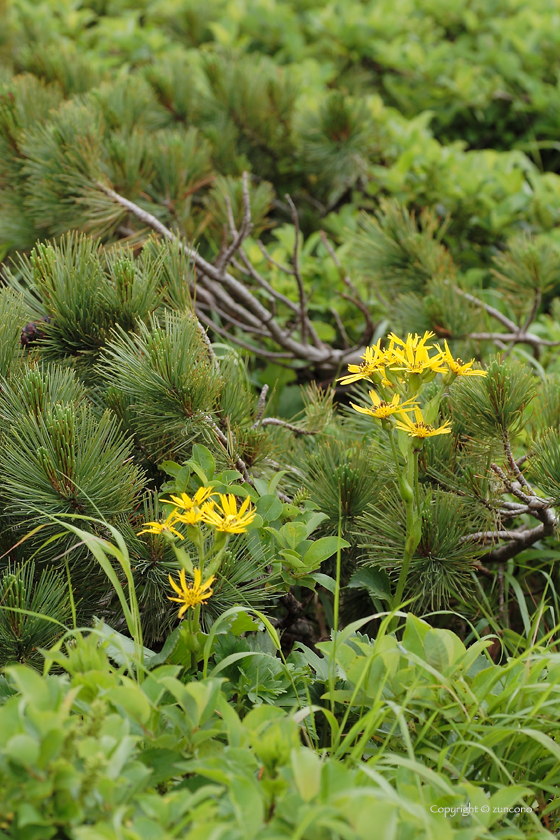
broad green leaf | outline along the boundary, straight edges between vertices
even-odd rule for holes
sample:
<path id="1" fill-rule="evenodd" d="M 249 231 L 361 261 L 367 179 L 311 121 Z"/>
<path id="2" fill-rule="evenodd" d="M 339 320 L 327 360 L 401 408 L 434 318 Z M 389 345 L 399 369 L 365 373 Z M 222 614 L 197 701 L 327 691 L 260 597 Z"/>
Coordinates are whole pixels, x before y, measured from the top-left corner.
<path id="1" fill-rule="evenodd" d="M 144 694 L 139 688 L 127 687 L 122 686 L 111 689 L 103 695 L 115 704 L 123 707 L 125 711 L 142 723 L 146 724 L 150 716 L 152 710 L 149 702 Z"/>
<path id="2" fill-rule="evenodd" d="M 201 444 L 195 443 L 192 450 L 192 456 L 191 461 L 200 466 L 210 481 L 213 477 L 215 472 L 215 461 L 212 454 L 208 448 Z"/>
<path id="3" fill-rule="evenodd" d="M 281 517 L 282 511 L 282 502 L 274 495 L 263 495 L 258 500 L 256 506 L 257 513 L 261 516 L 264 521 L 273 522 Z"/>
<path id="4" fill-rule="evenodd" d="M 318 567 L 326 560 L 336 553 L 340 544 L 340 548 L 346 548 L 350 546 L 348 542 L 335 536 L 321 538 L 313 543 L 308 549 L 302 558 L 303 562 L 310 570 Z"/>
<path id="5" fill-rule="evenodd" d="M 311 750 L 305 747 L 291 750 L 291 766 L 297 788 L 301 797 L 305 802 L 309 802 L 319 794 L 321 786 L 321 778 L 322 764 L 321 760 L 317 754 Z"/>

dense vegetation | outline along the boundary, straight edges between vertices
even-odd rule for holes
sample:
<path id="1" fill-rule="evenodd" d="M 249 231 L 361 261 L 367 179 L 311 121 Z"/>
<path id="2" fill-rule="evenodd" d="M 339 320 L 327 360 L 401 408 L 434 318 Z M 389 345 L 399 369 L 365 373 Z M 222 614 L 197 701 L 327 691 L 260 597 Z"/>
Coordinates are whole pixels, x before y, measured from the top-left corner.
<path id="1" fill-rule="evenodd" d="M 173 837 L 323 840 L 385 838 L 550 838 L 560 824 L 558 507 L 560 503 L 560 314 L 559 1 L 399 0 L 394 2 L 127 0 L 0 0 L 0 667 L 0 836 L 20 840 L 166 840 Z"/>

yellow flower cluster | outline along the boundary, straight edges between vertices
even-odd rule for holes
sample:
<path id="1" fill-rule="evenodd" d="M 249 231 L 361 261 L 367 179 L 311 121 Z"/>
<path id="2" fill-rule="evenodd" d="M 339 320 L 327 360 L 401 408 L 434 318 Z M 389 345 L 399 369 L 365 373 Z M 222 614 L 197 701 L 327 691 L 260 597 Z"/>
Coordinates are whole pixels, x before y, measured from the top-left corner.
<path id="1" fill-rule="evenodd" d="M 174 526 L 178 523 L 194 526 L 201 522 L 212 527 L 217 531 L 228 534 L 242 534 L 253 521 L 256 515 L 256 509 L 252 506 L 248 497 L 243 502 L 238 511 L 236 496 L 232 494 L 224 495 L 215 493 L 211 487 L 200 487 L 192 498 L 187 493 L 182 493 L 178 496 L 172 495 L 170 500 L 162 500 L 166 503 L 175 505 L 174 509 L 164 521 L 158 522 L 147 522 L 139 535 L 146 533 L 155 534 L 167 534 L 184 539 Z M 220 504 L 215 503 L 214 496 L 219 496 Z"/>
<path id="2" fill-rule="evenodd" d="M 415 381 L 429 381 L 437 374 L 450 374 L 452 379 L 458 376 L 486 376 L 486 371 L 473 369 L 474 359 L 466 363 L 453 357 L 446 340 L 443 351 L 439 345 L 427 344 L 435 335 L 427 331 L 423 336 L 408 334 L 405 341 L 393 333 L 389 334 L 389 343 L 386 349 L 381 349 L 381 339 L 373 346 L 366 348 L 361 365 L 348 365 L 349 375 L 340 378 L 341 384 L 350 384 L 362 379 L 373 381 L 381 390 L 394 388 L 406 381 L 412 382 L 412 375 L 423 378 Z M 382 421 L 388 421 L 393 414 L 399 416 L 400 420 L 395 419 L 396 427 L 412 437 L 419 439 L 450 433 L 450 422 L 446 421 L 438 429 L 426 423 L 415 395 L 401 402 L 400 394 L 395 393 L 390 401 L 386 401 L 372 389 L 369 393 L 372 407 L 361 407 L 351 403 L 354 410 Z M 417 394 L 418 384 L 411 392 Z"/>
<path id="3" fill-rule="evenodd" d="M 364 361 L 358 365 L 348 365 L 349 374 L 339 380 L 344 386 L 362 379 L 374 380 L 386 386 L 392 385 L 387 376 L 387 371 L 401 372 L 403 374 L 450 373 L 456 376 L 484 376 L 486 371 L 473 369 L 474 359 L 466 363 L 453 357 L 446 340 L 443 351 L 439 345 L 427 344 L 434 337 L 434 333 L 426 331 L 423 336 L 408 334 L 406 341 L 391 333 L 389 337 L 389 346 L 385 349 L 381 349 L 381 339 L 374 345 L 366 349 L 362 357 Z M 429 351 L 435 347 L 436 351 L 432 356 Z"/>

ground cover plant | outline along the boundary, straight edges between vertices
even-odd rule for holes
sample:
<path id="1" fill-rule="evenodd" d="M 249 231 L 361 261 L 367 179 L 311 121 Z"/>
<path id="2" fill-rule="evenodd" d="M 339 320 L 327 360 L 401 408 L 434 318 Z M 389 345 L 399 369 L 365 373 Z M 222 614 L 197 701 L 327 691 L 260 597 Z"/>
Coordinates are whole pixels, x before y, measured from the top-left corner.
<path id="1" fill-rule="evenodd" d="M 0 637 L 0 837 L 28 839 L 291 838 L 388 838 L 552 838 L 560 825 L 558 718 L 558 508 L 560 504 L 559 304 L 556 1 L 475 3 L 291 2 L 69 2 L 8 0 L 0 12 Z"/>

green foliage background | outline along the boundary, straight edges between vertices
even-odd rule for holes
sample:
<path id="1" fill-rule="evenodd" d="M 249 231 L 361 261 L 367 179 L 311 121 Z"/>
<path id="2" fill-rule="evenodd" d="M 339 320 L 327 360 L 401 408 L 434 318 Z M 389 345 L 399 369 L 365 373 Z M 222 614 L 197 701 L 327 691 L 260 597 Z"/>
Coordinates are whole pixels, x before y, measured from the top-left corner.
<path id="1" fill-rule="evenodd" d="M 560 365 L 560 252 L 560 0 L 139 0 L 0 0 L 0 664 L 12 663 L 0 680 L 0 838 L 80 840 L 246 840 L 370 840 L 373 825 L 386 840 L 549 839 L 559 823 L 558 698 L 560 679 L 555 631 L 560 611 L 557 532 L 551 526 L 537 542 L 497 563 L 493 546 L 530 529 L 560 503 Z M 305 359 L 260 361 L 226 344 L 244 334 L 234 326 L 212 350 L 192 311 L 193 269 L 176 243 L 164 242 L 99 187 L 108 187 L 151 213 L 211 262 L 220 255 L 229 218 L 242 223 L 242 172 L 249 171 L 253 229 L 245 244 L 248 257 L 278 294 L 296 300 L 297 290 L 287 267 L 297 246 L 312 325 L 319 340 L 337 348 L 359 342 L 372 315 L 372 341 L 390 332 L 432 330 L 466 360 L 476 355 L 488 369 L 487 378 L 454 382 L 440 409 L 454 433 L 428 442 L 419 463 L 420 539 L 412 559 L 407 593 L 432 626 L 409 614 L 398 641 L 381 621 L 402 559 L 407 524 L 386 439 L 371 421 L 334 402 L 335 369 L 306 370 Z M 162 517 L 162 494 L 195 490 L 208 463 L 217 482 L 254 495 L 260 521 L 251 534 L 231 543 L 204 620 L 204 651 L 194 652 L 166 596 L 168 576 L 179 564 L 163 536 L 138 534 L 142 522 Z M 487 803 L 498 806 L 532 805 L 531 813 L 445 817 L 430 809 Z M 267 607 L 288 649 L 306 630 L 312 646 L 297 644 L 285 659 L 273 629 L 240 613 Z M 536 488 L 525 507 L 492 470 L 492 462 Z M 99 546 L 121 533 L 128 565 L 104 555 Z M 298 334 L 292 311 L 279 299 L 275 317 L 283 329 Z M 530 324 L 534 339 L 510 345 L 503 335 Z M 281 593 L 300 597 L 296 621 Z M 297 233 L 286 194 L 296 203 L 301 231 Z M 365 388 L 357 386 L 351 398 L 366 405 Z M 321 556 L 307 569 L 302 557 Z"/>
<path id="2" fill-rule="evenodd" d="M 51 163 L 64 148 L 88 174 L 106 173 L 125 196 L 161 206 L 157 213 L 212 249 L 220 236 L 220 204 L 215 177 L 235 179 L 245 167 L 275 188 L 275 196 L 263 182 L 258 217 L 275 201 L 272 218 L 288 222 L 283 193 L 293 193 L 308 233 L 324 223 L 337 235 L 354 222 L 356 207 L 374 208 L 378 194 L 390 194 L 411 206 L 431 206 L 453 218 L 448 236 L 466 266 L 486 265 L 487 249 L 521 226 L 556 240 L 554 229 L 560 202 L 557 89 L 559 69 L 556 0 L 536 4 L 517 0 L 438 2 L 286 2 L 282 0 L 141 2 L 37 2 L 8 0 L 3 17 L 3 160 L 5 169 L 0 240 L 7 248 L 28 247 L 38 235 L 51 235 L 80 224 L 79 215 L 48 212 L 56 198 L 56 183 L 62 176 Z M 114 230 L 116 223 L 99 208 L 99 231 Z M 13 72 L 25 76 L 11 82 Z"/>

